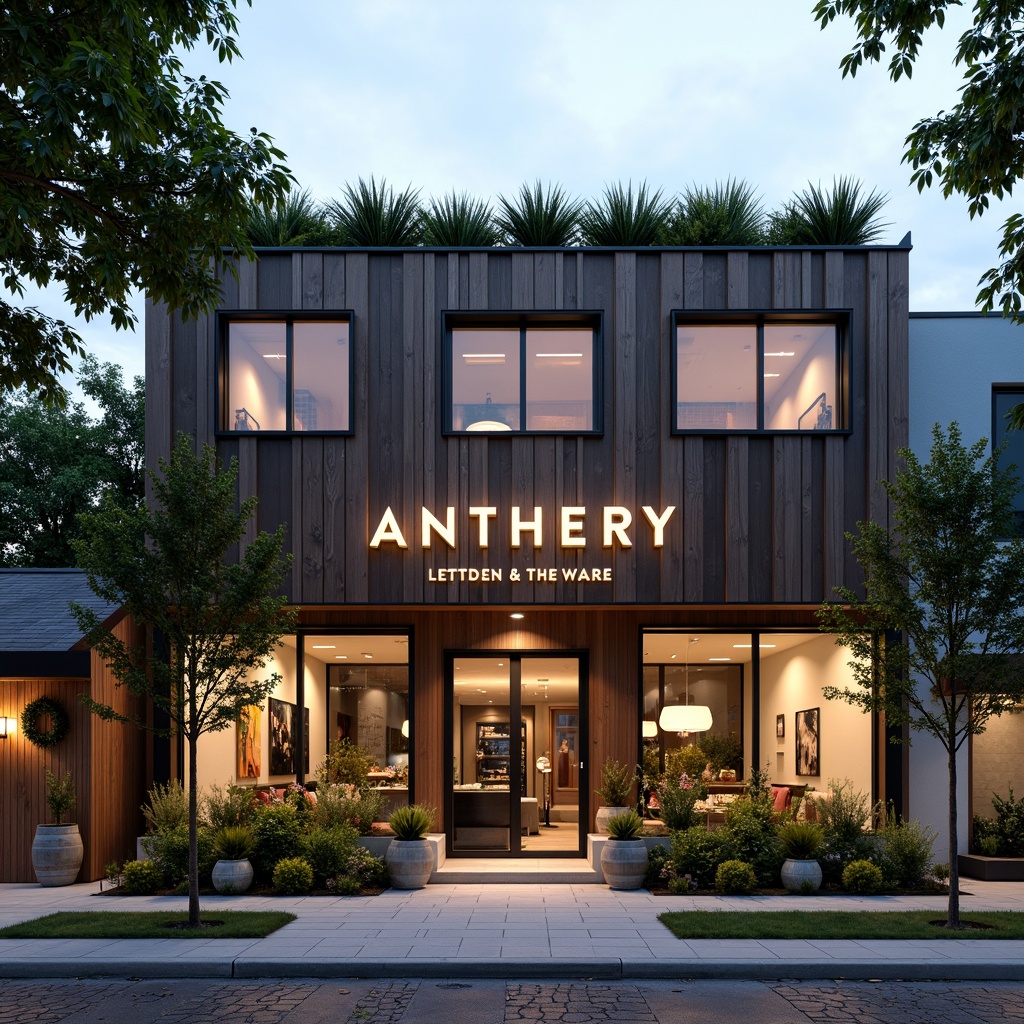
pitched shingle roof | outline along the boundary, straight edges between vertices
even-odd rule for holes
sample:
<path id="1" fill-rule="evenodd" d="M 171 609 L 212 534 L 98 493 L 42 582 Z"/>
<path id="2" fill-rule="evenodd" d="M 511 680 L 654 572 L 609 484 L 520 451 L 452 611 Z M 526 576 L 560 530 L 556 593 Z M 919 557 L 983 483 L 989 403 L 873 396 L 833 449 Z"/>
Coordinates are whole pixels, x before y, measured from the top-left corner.
<path id="1" fill-rule="evenodd" d="M 69 609 L 69 601 L 93 608 L 102 620 L 117 610 L 90 591 L 85 572 L 75 569 L 0 569 L 0 651 L 67 651 L 80 640 L 82 635 Z"/>

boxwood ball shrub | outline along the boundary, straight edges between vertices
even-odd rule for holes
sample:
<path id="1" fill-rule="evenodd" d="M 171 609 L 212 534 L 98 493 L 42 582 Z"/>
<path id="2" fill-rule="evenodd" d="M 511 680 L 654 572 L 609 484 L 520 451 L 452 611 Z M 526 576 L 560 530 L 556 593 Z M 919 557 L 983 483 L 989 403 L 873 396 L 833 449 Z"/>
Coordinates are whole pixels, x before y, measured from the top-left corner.
<path id="1" fill-rule="evenodd" d="M 878 893 L 883 885 L 883 874 L 879 867 L 867 860 L 855 860 L 846 866 L 842 875 L 842 884 L 848 891 L 861 895 L 872 895 Z"/>
<path id="2" fill-rule="evenodd" d="M 121 884 L 125 892 L 130 895 L 152 895 L 163 885 L 163 873 L 158 865 L 152 861 L 144 861 L 134 860 L 126 863 L 122 869 Z"/>
<path id="3" fill-rule="evenodd" d="M 715 889 L 719 892 L 730 895 L 750 895 L 757 888 L 757 879 L 753 866 L 741 860 L 728 860 L 719 865 L 715 877 Z"/>
<path id="4" fill-rule="evenodd" d="M 669 876 L 671 880 L 680 881 L 688 877 L 698 888 L 713 888 L 718 866 L 725 861 L 735 857 L 731 836 L 725 829 L 707 829 L 702 826 L 695 826 L 685 831 L 672 833 Z"/>
<path id="5" fill-rule="evenodd" d="M 273 885 L 275 890 L 282 895 L 303 895 L 309 892 L 313 884 L 313 869 L 305 859 L 300 857 L 293 857 L 280 860 L 273 869 Z"/>

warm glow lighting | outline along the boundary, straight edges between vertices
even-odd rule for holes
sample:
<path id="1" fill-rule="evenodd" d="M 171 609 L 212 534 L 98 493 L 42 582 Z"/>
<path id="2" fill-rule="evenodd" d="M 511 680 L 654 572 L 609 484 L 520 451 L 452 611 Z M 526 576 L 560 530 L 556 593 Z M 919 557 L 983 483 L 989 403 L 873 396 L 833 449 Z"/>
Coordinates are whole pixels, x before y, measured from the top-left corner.
<path id="1" fill-rule="evenodd" d="M 581 353 L 536 353 L 536 358 L 552 358 L 575 359 L 581 359 L 583 354 Z"/>
<path id="2" fill-rule="evenodd" d="M 347 660 L 347 656 L 343 655 L 339 655 L 341 656 L 335 656 L 337 660 Z"/>
<path id="3" fill-rule="evenodd" d="M 506 360 L 505 353 L 465 353 L 462 358 L 468 363 L 480 364 L 495 363 L 503 364 Z"/>
<path id="4" fill-rule="evenodd" d="M 751 649 L 753 645 L 751 644 L 735 644 L 731 646 L 735 649 Z M 758 644 L 759 648 L 774 648 L 778 645 L 772 644 Z"/>
<path id="5" fill-rule="evenodd" d="M 364 652 L 362 655 L 365 659 L 369 659 L 372 660 L 373 656 L 372 654 Z"/>
<path id="6" fill-rule="evenodd" d="M 766 357 L 792 357 L 796 354 L 793 352 L 780 351 L 778 352 L 765 352 L 764 355 Z"/>
<path id="7" fill-rule="evenodd" d="M 763 376 L 765 378 L 776 378 L 780 377 L 780 373 L 764 373 Z"/>
<path id="8" fill-rule="evenodd" d="M 521 620 L 525 617 L 523 613 L 512 613 L 510 616 L 511 619 L 516 620 Z"/>
<path id="9" fill-rule="evenodd" d="M 728 657 L 713 657 L 708 659 L 710 663 L 711 662 L 728 662 L 732 660 Z"/>
<path id="10" fill-rule="evenodd" d="M 649 739 L 656 738 L 658 733 L 657 723 L 649 720 L 644 720 L 642 723 L 642 735 L 644 739 Z"/>
<path id="11" fill-rule="evenodd" d="M 407 719 L 402 722 L 401 731 L 403 737 L 408 738 L 410 734 L 409 727 L 409 720 Z"/>
<path id="12" fill-rule="evenodd" d="M 311 649 L 336 649 L 336 645 L 311 645 Z"/>
<path id="13" fill-rule="evenodd" d="M 14 735 L 16 731 L 17 722 L 15 718 L 0 717 L 0 739 L 6 739 L 10 736 Z"/>
<path id="14" fill-rule="evenodd" d="M 275 359 L 277 360 L 286 359 L 286 355 L 278 353 L 265 353 L 262 357 L 269 359 Z"/>
<path id="15" fill-rule="evenodd" d="M 670 732 L 700 732 L 709 730 L 712 726 L 712 715 L 709 706 L 693 705 L 667 705 L 661 711 L 658 724 L 663 731 Z"/>

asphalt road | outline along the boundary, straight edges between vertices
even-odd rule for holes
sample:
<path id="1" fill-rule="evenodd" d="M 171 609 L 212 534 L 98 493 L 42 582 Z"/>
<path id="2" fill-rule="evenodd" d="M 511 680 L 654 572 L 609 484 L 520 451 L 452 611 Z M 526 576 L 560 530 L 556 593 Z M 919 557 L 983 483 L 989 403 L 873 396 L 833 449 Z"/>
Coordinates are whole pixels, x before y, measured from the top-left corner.
<path id="1" fill-rule="evenodd" d="M 836 1024 L 1024 1024 L 1024 983 L 838 982 L 667 981 L 598 983 L 585 980 L 540 982 L 403 980 L 387 981 L 148 981 L 127 980 L 0 981 L 0 1024 L 121 1024 L 222 1024 L 505 1024 L 522 1021 L 574 1024 L 624 1024 L 694 1022 L 705 1024 L 802 1024 L 809 1021 Z"/>

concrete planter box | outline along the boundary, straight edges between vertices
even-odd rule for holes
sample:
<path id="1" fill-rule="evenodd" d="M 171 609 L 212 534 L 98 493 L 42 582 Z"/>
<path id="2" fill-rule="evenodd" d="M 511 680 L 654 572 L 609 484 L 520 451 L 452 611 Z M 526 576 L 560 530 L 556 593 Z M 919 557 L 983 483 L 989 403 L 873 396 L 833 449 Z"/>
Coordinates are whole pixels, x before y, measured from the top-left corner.
<path id="1" fill-rule="evenodd" d="M 960 876 L 989 881 L 1024 881 L 1024 858 L 991 857 L 971 854 L 957 856 Z"/>
<path id="2" fill-rule="evenodd" d="M 609 840 L 609 836 L 595 833 L 587 835 L 587 858 L 591 868 L 599 875 L 597 882 L 607 883 L 601 865 L 601 855 L 604 847 Z M 642 838 L 648 852 L 656 846 L 660 846 L 670 849 L 671 845 L 671 836 L 648 836 Z"/>

